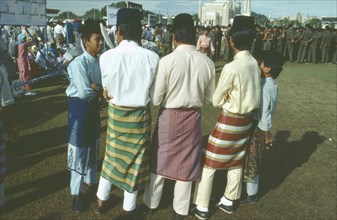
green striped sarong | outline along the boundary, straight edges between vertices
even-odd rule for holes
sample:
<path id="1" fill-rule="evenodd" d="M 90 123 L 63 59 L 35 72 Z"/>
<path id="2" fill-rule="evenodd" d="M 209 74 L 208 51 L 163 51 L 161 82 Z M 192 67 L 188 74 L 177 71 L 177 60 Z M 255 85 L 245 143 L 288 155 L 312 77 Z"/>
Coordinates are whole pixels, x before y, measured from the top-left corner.
<path id="1" fill-rule="evenodd" d="M 122 107 L 110 104 L 108 109 L 109 115 L 107 132 L 106 149 L 105 155 L 103 163 L 101 176 L 111 182 L 112 184 L 129 192 L 133 192 L 144 188 L 145 185 L 149 179 L 149 151 L 151 136 L 151 113 L 149 107 L 140 108 Z"/>

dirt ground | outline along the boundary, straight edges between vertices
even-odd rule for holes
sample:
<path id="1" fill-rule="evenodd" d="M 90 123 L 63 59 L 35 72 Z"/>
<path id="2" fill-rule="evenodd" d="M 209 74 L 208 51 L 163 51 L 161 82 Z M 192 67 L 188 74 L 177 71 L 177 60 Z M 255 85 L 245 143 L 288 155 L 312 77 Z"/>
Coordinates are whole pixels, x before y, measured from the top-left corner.
<path id="1" fill-rule="evenodd" d="M 273 124 L 274 147 L 265 154 L 264 168 L 261 177 L 260 200 L 257 204 L 239 207 L 233 215 L 224 214 L 221 210 L 214 210 L 211 219 L 337 219 L 336 213 L 336 179 L 337 175 L 336 168 L 336 65 L 330 64 L 305 64 L 287 63 L 277 82 L 279 86 L 280 94 L 279 102 Z M 16 109 L 18 125 L 22 138 L 15 144 L 6 142 L 8 174 L 6 178 L 5 207 L 1 214 L 1 219 L 112 219 L 118 216 L 122 208 L 123 195 L 121 189 L 113 188 L 108 211 L 100 216 L 94 214 L 95 195 L 86 195 L 86 202 L 87 211 L 79 214 L 73 213 L 71 209 L 72 199 L 69 188 L 69 172 L 66 168 L 67 132 L 67 100 L 65 93 L 68 83 L 63 77 L 57 77 L 35 85 L 36 97 L 21 97 L 16 99 Z M 163 194 L 159 209 L 153 216 L 139 215 L 138 219 L 172 219 L 173 181 L 167 181 Z M 208 105 L 202 108 L 203 135 L 208 134 L 214 126 L 220 110 Z M 226 179 L 226 172 L 218 172 L 214 184 L 212 197 L 216 199 L 222 196 Z M 104 104 L 101 111 L 102 122 L 101 131 L 100 158 L 103 159 L 107 116 L 107 109 Z M 217 72 L 221 72 L 224 62 L 216 62 Z M 152 113 L 154 123 L 159 109 L 154 107 Z M 138 203 L 142 204 L 143 192 L 139 191 Z M 190 215 L 185 219 L 197 219 Z"/>

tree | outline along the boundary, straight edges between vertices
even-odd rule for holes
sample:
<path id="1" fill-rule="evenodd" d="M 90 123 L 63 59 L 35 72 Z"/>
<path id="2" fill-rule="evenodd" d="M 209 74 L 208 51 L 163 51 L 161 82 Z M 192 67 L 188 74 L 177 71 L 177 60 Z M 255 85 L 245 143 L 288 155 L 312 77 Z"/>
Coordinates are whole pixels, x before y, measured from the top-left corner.
<path id="1" fill-rule="evenodd" d="M 79 16 L 77 16 L 77 15 L 72 12 L 68 11 L 66 11 L 61 13 L 56 17 L 59 19 L 63 19 L 61 20 L 68 19 L 73 19 Z"/>
<path id="2" fill-rule="evenodd" d="M 102 14 L 101 13 L 102 10 L 96 9 L 92 9 L 88 11 L 86 11 L 86 13 L 81 17 L 84 19 L 92 18 L 97 19 L 101 19 Z"/>
<path id="3" fill-rule="evenodd" d="M 312 18 L 310 19 L 305 22 L 306 24 L 310 24 L 313 28 L 321 28 L 322 26 L 322 21 L 320 19 L 316 18 Z"/>
<path id="4" fill-rule="evenodd" d="M 255 13 L 256 12 L 252 12 L 251 16 L 254 17 L 255 21 L 255 23 L 263 27 L 268 25 L 269 24 L 269 20 L 266 15 Z"/>

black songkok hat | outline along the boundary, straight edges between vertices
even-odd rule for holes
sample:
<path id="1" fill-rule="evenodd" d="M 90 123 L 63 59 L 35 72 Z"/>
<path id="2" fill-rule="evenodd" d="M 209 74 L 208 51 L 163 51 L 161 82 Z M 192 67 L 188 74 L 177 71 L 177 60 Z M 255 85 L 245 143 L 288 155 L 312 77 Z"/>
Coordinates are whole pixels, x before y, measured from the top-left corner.
<path id="1" fill-rule="evenodd" d="M 190 14 L 184 13 L 183 13 L 176 16 L 175 17 L 173 23 L 173 30 L 175 30 L 179 28 L 194 28 L 194 23 L 193 18 Z"/>
<path id="2" fill-rule="evenodd" d="M 254 18 L 249 16 L 236 16 L 234 19 L 232 27 L 232 31 L 244 29 L 255 29 Z"/>
<path id="3" fill-rule="evenodd" d="M 100 24 L 100 20 L 95 20 L 91 18 L 90 18 L 86 20 L 79 26 L 78 31 L 82 34 L 87 34 L 94 33 L 101 34 Z"/>
<path id="4" fill-rule="evenodd" d="M 123 9 L 118 10 L 117 15 L 117 25 L 124 24 L 130 24 L 137 25 L 141 25 L 142 13 L 137 9 L 125 8 L 121 8 Z"/>

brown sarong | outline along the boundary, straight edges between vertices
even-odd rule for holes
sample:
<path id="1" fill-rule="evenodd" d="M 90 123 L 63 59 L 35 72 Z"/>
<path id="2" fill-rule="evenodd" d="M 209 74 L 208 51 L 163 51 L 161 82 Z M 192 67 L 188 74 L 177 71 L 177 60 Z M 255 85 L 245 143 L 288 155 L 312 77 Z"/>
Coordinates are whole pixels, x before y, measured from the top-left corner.
<path id="1" fill-rule="evenodd" d="M 170 179 L 184 181 L 192 181 L 199 178 L 201 169 L 201 153 L 202 149 L 201 140 L 201 112 L 199 108 L 195 109 L 165 109 L 161 108 L 158 118 L 157 123 L 152 142 L 151 168 L 151 172 L 164 176 Z"/>
<path id="2" fill-rule="evenodd" d="M 255 125 L 254 126 L 255 128 L 251 135 L 249 145 L 247 149 L 245 162 L 244 171 L 244 176 L 243 181 L 246 182 L 254 182 L 257 175 L 260 173 L 262 165 L 262 160 L 265 147 L 265 145 L 264 132 Z"/>

